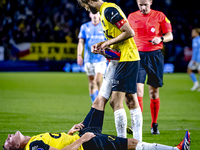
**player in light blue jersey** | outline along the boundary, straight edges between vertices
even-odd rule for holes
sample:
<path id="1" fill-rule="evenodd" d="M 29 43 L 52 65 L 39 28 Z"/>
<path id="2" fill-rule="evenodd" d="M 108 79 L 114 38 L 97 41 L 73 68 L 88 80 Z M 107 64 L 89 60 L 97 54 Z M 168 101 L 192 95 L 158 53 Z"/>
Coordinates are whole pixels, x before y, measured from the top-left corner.
<path id="1" fill-rule="evenodd" d="M 100 17 L 99 13 L 94 14 L 90 13 L 89 15 L 91 19 L 91 21 L 86 23 L 81 26 L 80 31 L 78 36 L 79 40 L 77 50 L 77 61 L 78 65 L 82 66 L 83 64 L 83 62 L 82 53 L 84 49 L 84 65 L 86 73 L 88 77 L 89 83 L 89 92 L 92 102 L 94 101 L 98 94 L 98 92 L 100 89 L 102 83 L 102 79 L 104 72 L 105 74 L 106 66 L 106 61 L 107 61 L 103 55 L 97 54 L 93 54 L 91 51 L 91 46 L 95 44 L 106 40 L 104 35 L 102 27 L 100 21 Z"/>
<path id="2" fill-rule="evenodd" d="M 200 28 L 194 28 L 192 31 L 192 38 L 193 36 L 192 45 L 192 49 L 193 53 L 192 54 L 192 58 L 188 65 L 187 73 L 188 73 L 190 77 L 193 82 L 193 88 L 192 86 L 191 91 L 195 91 L 197 88 L 200 92 L 200 89 L 199 89 L 198 88 L 200 88 L 200 84 L 199 83 L 195 75 L 195 73 L 193 73 L 193 70 L 197 70 L 199 75 L 199 82 L 200 80 Z"/>

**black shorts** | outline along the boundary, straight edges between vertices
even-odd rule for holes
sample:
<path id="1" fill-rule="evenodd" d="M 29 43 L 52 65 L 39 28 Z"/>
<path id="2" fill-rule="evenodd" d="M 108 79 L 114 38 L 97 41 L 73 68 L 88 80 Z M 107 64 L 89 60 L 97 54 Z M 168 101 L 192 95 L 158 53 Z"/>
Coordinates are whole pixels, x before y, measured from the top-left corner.
<path id="1" fill-rule="evenodd" d="M 152 86 L 153 87 L 157 88 L 158 87 L 162 87 L 163 85 L 163 76 L 164 62 L 164 58 L 162 54 L 161 50 L 155 50 L 157 51 L 147 52 L 139 52 L 141 60 L 140 61 L 140 65 L 138 75 L 138 79 L 137 83 L 145 83 L 146 77 L 146 75 L 148 75 L 147 84 Z"/>
<path id="2" fill-rule="evenodd" d="M 96 136 L 87 142 L 83 143 L 83 146 L 84 150 L 127 150 L 127 142 L 128 142 L 126 138 L 122 138 L 110 135 L 103 134 L 99 133 L 94 133 Z M 88 132 L 91 132 L 89 129 Z"/>
<path id="3" fill-rule="evenodd" d="M 130 93 L 135 94 L 137 91 L 137 83 L 138 73 L 139 65 L 139 61 L 132 61 L 130 62 L 119 62 L 116 68 L 116 69 L 115 73 L 112 87 L 112 91 L 118 91 Z"/>
<path id="4" fill-rule="evenodd" d="M 83 123 L 85 126 L 81 131 L 80 129 L 79 135 L 80 137 L 84 135 L 87 132 L 91 132 L 95 134 L 96 136 L 87 142 L 83 143 L 82 145 L 84 149 L 85 150 L 127 150 L 127 146 L 128 142 L 126 138 L 122 138 L 110 135 L 103 134 L 101 133 L 103 124 L 104 112 L 92 108 L 86 117 Z"/>

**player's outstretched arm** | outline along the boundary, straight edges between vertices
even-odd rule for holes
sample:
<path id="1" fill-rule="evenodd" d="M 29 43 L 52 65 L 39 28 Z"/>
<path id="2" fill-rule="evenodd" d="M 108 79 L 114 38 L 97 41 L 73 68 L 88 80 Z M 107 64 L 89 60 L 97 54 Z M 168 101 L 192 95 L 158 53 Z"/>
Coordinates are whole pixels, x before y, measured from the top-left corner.
<path id="1" fill-rule="evenodd" d="M 81 137 L 77 140 L 71 144 L 67 146 L 60 150 L 78 150 L 78 149 L 83 143 L 88 141 L 94 137 L 95 137 L 94 133 L 88 132 L 86 133 Z M 59 150 L 57 148 L 51 147 L 50 146 L 49 150 Z"/>
<path id="2" fill-rule="evenodd" d="M 79 40 L 77 48 L 77 64 L 81 66 L 83 65 L 83 61 L 82 54 L 84 47 L 84 39 L 80 38 L 79 39 Z"/>

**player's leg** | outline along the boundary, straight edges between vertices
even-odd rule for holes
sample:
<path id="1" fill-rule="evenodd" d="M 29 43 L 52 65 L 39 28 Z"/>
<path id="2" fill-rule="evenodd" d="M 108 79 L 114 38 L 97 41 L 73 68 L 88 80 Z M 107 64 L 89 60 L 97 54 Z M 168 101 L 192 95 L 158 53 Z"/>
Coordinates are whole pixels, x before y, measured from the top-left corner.
<path id="1" fill-rule="evenodd" d="M 144 88 L 144 83 L 137 83 L 137 96 L 139 104 L 141 111 L 142 113 L 143 111 L 143 102 Z"/>
<path id="2" fill-rule="evenodd" d="M 154 144 L 143 142 L 138 142 L 133 139 L 128 139 L 128 149 L 143 150 L 189 150 L 190 148 L 190 135 L 189 131 L 186 131 L 185 137 L 183 139 L 180 143 L 181 144 L 179 144 L 175 147 L 159 144 L 153 143 Z"/>
<path id="3" fill-rule="evenodd" d="M 196 90 L 199 86 L 199 83 L 196 77 L 194 72 L 192 71 L 196 69 L 197 69 L 197 65 L 195 65 L 193 60 L 191 60 L 188 65 L 187 72 L 189 74 L 190 78 L 191 79 L 193 83 L 193 87 L 191 88 L 191 92 L 192 91 Z"/>
<path id="4" fill-rule="evenodd" d="M 151 133 L 154 134 L 160 134 L 157 128 L 158 126 L 157 121 L 160 107 L 160 103 L 159 92 L 159 88 L 155 88 L 149 85 L 149 88 L 150 102 L 151 118 L 152 118 L 151 127 Z"/>
<path id="5" fill-rule="evenodd" d="M 126 96 L 126 103 L 130 111 L 131 121 L 131 128 L 133 132 L 133 138 L 137 139 L 138 141 L 142 141 L 142 131 L 143 119 L 141 110 L 138 102 L 137 96 L 136 92 L 135 94 L 127 93 Z"/>
<path id="6" fill-rule="evenodd" d="M 100 91 L 97 97 L 94 102 L 93 101 L 92 107 L 90 111 L 86 117 L 84 121 L 85 128 L 86 127 L 91 127 L 91 126 L 95 127 L 102 128 L 103 122 L 103 118 L 105 106 L 107 102 L 107 101 L 110 97 L 112 86 L 112 82 L 114 77 L 114 73 L 117 65 L 118 63 L 118 61 L 114 60 L 109 63 L 106 74 L 104 76 L 103 83 L 101 87 Z M 83 132 L 84 130 L 80 132 L 81 136 L 84 132 Z"/>
<path id="7" fill-rule="evenodd" d="M 199 63 L 197 71 L 198 71 L 199 79 L 199 83 L 200 81 L 200 63 Z M 199 93 L 200 91 L 200 85 L 197 90 Z"/>
<path id="8" fill-rule="evenodd" d="M 139 104 L 142 112 L 143 112 L 143 103 L 144 89 L 144 85 L 146 78 L 146 68 L 148 67 L 145 65 L 149 63 L 145 61 L 147 60 L 146 56 L 146 53 L 142 52 L 139 52 L 141 60 L 140 61 L 139 69 L 138 72 L 137 87 L 137 95 Z"/>
<path id="9" fill-rule="evenodd" d="M 123 103 L 125 97 L 125 93 L 124 92 L 114 91 L 113 90 L 110 102 L 110 104 L 114 112 L 115 124 L 117 132 L 117 136 L 120 137 L 126 138 L 126 132 L 127 122 L 127 118 L 126 113 L 124 108 Z"/>
<path id="10" fill-rule="evenodd" d="M 112 90 L 117 90 L 126 92 L 125 96 L 126 102 L 127 105 L 130 111 L 131 121 L 131 128 L 134 134 L 134 138 L 135 138 L 140 141 L 142 141 L 142 126 L 143 122 L 142 113 L 138 102 L 137 95 L 137 78 L 138 74 L 137 74 L 139 67 L 139 63 L 137 60 L 136 62 L 132 62 L 120 64 L 121 65 L 126 68 L 127 71 L 128 69 L 128 74 L 125 70 L 122 74 L 126 74 L 126 76 L 121 78 L 119 74 L 118 79 L 116 76 L 116 80 L 118 80 L 119 77 L 119 83 L 123 83 L 119 86 L 117 86 Z M 123 102 L 122 103 L 123 105 Z"/>
<path id="11" fill-rule="evenodd" d="M 157 122 L 160 105 L 159 91 L 159 87 L 162 87 L 163 85 L 163 78 L 164 62 L 164 58 L 162 54 L 161 50 L 157 50 L 157 51 L 150 52 L 147 54 L 149 63 L 146 70 L 147 70 L 148 78 L 147 83 L 149 86 L 150 104 L 151 115 L 152 119 L 151 128 L 151 133 L 154 134 L 160 134 L 160 133 L 157 128 L 158 126 Z"/>
<path id="12" fill-rule="evenodd" d="M 103 79 L 103 75 L 105 74 L 107 66 L 106 61 L 101 61 L 103 62 L 96 63 L 95 68 L 95 75 L 94 79 L 97 86 L 97 90 L 95 91 L 96 95 L 97 98 L 97 96 L 99 91 L 102 84 Z"/>
<path id="13" fill-rule="evenodd" d="M 131 118 L 132 122 L 135 122 L 132 120 L 140 120 L 140 124 L 142 129 L 142 119 L 135 119 L 136 115 L 132 115 L 137 113 L 135 113 L 136 108 L 138 113 L 140 114 L 140 117 L 142 117 L 141 111 L 139 107 L 137 97 L 135 93 L 136 93 L 137 89 L 136 83 L 137 81 L 137 74 L 139 67 L 139 61 L 135 61 L 133 62 L 120 62 L 118 65 L 116 69 L 114 83 L 113 81 L 113 85 L 112 92 L 113 90 L 112 96 L 110 102 L 112 109 L 113 107 L 115 118 L 115 123 L 118 135 L 118 136 L 122 137 L 126 137 L 126 128 L 127 124 L 126 113 L 123 106 L 123 101 L 125 97 L 124 97 L 126 94 L 126 98 L 129 99 L 130 103 L 132 100 L 132 102 L 129 108 L 130 108 Z M 141 139 L 142 135 L 140 133 L 140 136 L 138 136 L 139 140 L 141 140 Z M 132 106 L 133 103 L 134 106 Z"/>
<path id="14" fill-rule="evenodd" d="M 95 80 L 95 76 L 91 75 L 88 76 L 89 86 L 89 94 L 91 98 L 92 103 L 93 103 L 97 95 L 96 96 L 96 92 L 99 90 L 97 90 L 97 86 Z"/>
<path id="15" fill-rule="evenodd" d="M 85 70 L 88 77 L 89 85 L 89 94 L 91 98 L 92 104 L 93 102 L 94 101 L 96 97 L 96 93 L 95 93 L 97 89 L 97 86 L 95 80 L 95 71 L 94 64 L 92 63 L 85 63 Z"/>
<path id="16" fill-rule="evenodd" d="M 99 93 L 92 106 L 94 108 L 98 110 L 99 110 L 103 111 L 105 107 L 105 103 L 106 104 L 108 99 L 110 98 L 112 87 L 113 80 L 115 72 L 118 62 L 118 60 L 111 60 L 108 65 L 106 72 L 104 75 L 103 82 L 100 89 Z"/>

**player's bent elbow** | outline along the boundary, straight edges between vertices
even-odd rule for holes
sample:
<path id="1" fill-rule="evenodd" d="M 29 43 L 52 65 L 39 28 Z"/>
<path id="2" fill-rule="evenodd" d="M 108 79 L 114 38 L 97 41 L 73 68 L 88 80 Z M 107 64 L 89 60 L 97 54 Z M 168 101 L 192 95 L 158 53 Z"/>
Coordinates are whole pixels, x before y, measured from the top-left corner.
<path id="1" fill-rule="evenodd" d="M 131 30 L 130 33 L 130 38 L 135 36 L 135 34 L 134 30 Z"/>

